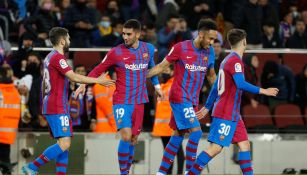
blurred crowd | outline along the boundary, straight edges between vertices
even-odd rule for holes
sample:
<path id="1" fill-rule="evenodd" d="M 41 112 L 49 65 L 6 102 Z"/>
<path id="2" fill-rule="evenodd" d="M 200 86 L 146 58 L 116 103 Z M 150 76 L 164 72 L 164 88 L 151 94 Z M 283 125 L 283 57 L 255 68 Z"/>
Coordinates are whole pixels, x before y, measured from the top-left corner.
<path id="1" fill-rule="evenodd" d="M 51 28 L 57 26 L 66 27 L 69 31 L 71 39 L 71 47 L 112 47 L 123 42 L 121 37 L 124 20 L 134 18 L 138 19 L 143 23 L 141 40 L 154 44 L 158 51 L 157 62 L 161 61 L 175 43 L 192 38 L 196 35 L 196 23 L 203 18 L 212 18 L 217 22 L 219 34 L 214 44 L 216 63 L 215 67 L 217 72 L 220 63 L 226 54 L 223 49 L 228 47 L 225 38 L 225 33 L 233 27 L 245 29 L 247 33 L 248 49 L 273 48 L 307 48 L 307 1 L 303 0 L 176 0 L 1 0 L 0 5 L 0 65 L 12 72 L 11 77 L 21 96 L 22 112 L 20 127 L 26 129 L 45 129 L 47 124 L 44 118 L 40 113 L 40 90 L 42 75 L 41 64 L 46 52 L 34 52 L 33 47 L 50 47 L 51 43 L 48 39 L 48 33 Z M 256 70 L 259 66 L 259 60 L 256 54 L 248 54 L 244 56 L 246 78 L 249 82 L 267 87 L 278 87 L 281 91 L 276 98 L 262 98 L 248 94 L 244 95 L 243 103 L 255 106 L 259 103 L 265 103 L 272 109 L 277 105 L 283 103 L 297 103 L 303 111 L 306 106 L 307 98 L 307 63 L 299 75 L 295 75 L 287 66 L 275 61 L 267 61 L 262 71 L 261 76 L 257 75 Z M 75 117 L 74 125 L 78 130 L 94 130 L 97 126 L 91 122 L 97 122 L 97 114 L 105 110 L 99 107 L 101 100 L 97 99 L 102 90 L 111 102 L 112 90 L 108 89 L 102 89 L 90 87 L 83 98 L 71 98 L 71 115 Z M 205 100 L 210 89 L 207 82 L 202 90 L 201 103 Z M 78 65 L 73 68 L 81 74 L 85 75 L 87 71 L 84 65 Z M 150 105 L 146 112 L 153 116 L 154 105 Z M 165 83 L 169 76 L 164 73 L 160 80 Z M 18 46 L 18 50 L 14 52 L 9 51 L 11 46 Z M 71 84 L 71 97 L 77 85 Z M 106 117 L 111 118 L 107 111 Z M 116 78 L 115 74 L 110 78 Z M 113 122 L 109 125 L 114 126 Z"/>

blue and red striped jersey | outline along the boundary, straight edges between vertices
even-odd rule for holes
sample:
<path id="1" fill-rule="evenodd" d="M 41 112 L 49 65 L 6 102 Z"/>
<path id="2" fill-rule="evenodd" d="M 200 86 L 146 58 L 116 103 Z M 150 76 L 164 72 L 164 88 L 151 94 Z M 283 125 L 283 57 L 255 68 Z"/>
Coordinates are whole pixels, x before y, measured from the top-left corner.
<path id="1" fill-rule="evenodd" d="M 194 105 L 198 105 L 199 101 L 199 94 L 202 87 L 207 70 L 211 68 L 214 68 L 215 56 L 213 47 L 211 46 L 207 49 L 199 49 L 195 47 L 192 40 L 187 40 L 176 44 L 173 46 L 166 58 L 168 62 L 174 63 L 174 81 L 171 88 L 170 93 L 170 102 L 177 103 L 181 103 L 190 102 Z"/>
<path id="2" fill-rule="evenodd" d="M 125 47 L 127 45 L 121 44 L 116 47 L 111 49 L 107 54 L 101 63 L 92 70 L 89 74 L 89 76 L 94 77 L 100 76 L 103 72 L 107 71 L 111 67 L 115 67 L 115 71 L 117 76 L 116 85 L 116 89 L 113 96 L 113 104 L 140 104 L 148 102 L 148 96 L 146 83 L 146 79 L 148 68 L 151 68 L 155 66 L 154 59 L 154 47 L 152 44 L 140 41 L 137 49 Z M 151 78 L 152 83 L 155 85 L 159 84 L 158 78 L 159 77 L 155 76 Z"/>
<path id="3" fill-rule="evenodd" d="M 42 87 L 41 91 L 43 95 L 42 96 L 43 100 L 42 101 L 42 114 L 69 114 L 68 93 L 69 81 L 67 77 L 66 79 L 65 73 L 73 69 L 67 64 L 65 56 L 61 54 L 55 50 L 52 50 L 46 57 L 43 64 L 44 64 L 43 77 Z"/>
<path id="4" fill-rule="evenodd" d="M 233 52 L 231 52 L 221 63 L 217 79 L 217 90 L 218 96 L 215 102 L 212 114 L 215 117 L 224 119 L 228 120 L 237 121 L 241 118 L 240 112 L 241 96 L 243 91 L 237 88 L 236 84 L 233 78 L 233 75 L 237 73 L 242 73 L 244 76 L 244 65 L 241 58 L 240 57 L 237 53 Z"/>

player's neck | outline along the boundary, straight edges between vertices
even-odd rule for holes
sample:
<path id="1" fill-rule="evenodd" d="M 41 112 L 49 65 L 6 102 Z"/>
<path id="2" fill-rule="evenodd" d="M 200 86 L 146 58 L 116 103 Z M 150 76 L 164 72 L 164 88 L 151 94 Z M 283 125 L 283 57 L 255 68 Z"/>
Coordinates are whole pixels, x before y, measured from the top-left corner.
<path id="1" fill-rule="evenodd" d="M 240 48 L 231 48 L 232 51 L 237 53 L 240 57 L 241 59 L 243 56 L 244 50 L 243 50 Z"/>
<path id="2" fill-rule="evenodd" d="M 199 38 L 198 37 L 194 39 L 193 42 L 194 46 L 198 49 L 202 49 Z"/>
<path id="3" fill-rule="evenodd" d="M 53 50 L 54 49 L 61 54 L 64 55 L 64 53 L 63 48 L 62 48 L 58 46 L 53 46 Z"/>
<path id="4" fill-rule="evenodd" d="M 131 48 L 136 49 L 139 47 L 139 40 L 137 40 L 131 47 Z"/>

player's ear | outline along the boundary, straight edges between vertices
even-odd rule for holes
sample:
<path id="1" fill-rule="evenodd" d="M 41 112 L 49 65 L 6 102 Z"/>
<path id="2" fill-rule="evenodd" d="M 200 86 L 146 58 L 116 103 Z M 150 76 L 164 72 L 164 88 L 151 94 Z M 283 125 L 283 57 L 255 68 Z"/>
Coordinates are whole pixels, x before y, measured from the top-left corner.
<path id="1" fill-rule="evenodd" d="M 140 38 L 141 34 L 141 31 L 137 30 L 135 31 L 136 33 L 136 37 L 139 38 Z"/>
<path id="2" fill-rule="evenodd" d="M 204 39 L 205 34 L 203 30 L 200 30 L 198 33 L 198 35 L 200 39 Z"/>

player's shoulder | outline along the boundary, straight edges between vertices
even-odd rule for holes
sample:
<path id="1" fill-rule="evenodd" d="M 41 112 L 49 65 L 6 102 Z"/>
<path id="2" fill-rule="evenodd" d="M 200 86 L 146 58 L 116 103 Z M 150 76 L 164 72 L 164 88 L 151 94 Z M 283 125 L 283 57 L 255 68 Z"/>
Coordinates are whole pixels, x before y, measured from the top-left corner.
<path id="1" fill-rule="evenodd" d="M 243 63 L 242 60 L 238 54 L 234 52 L 231 52 L 225 59 L 226 63 L 225 61 L 225 64 L 228 64 L 241 63 L 239 64 Z"/>
<path id="2" fill-rule="evenodd" d="M 145 46 L 146 46 L 149 51 L 154 51 L 155 50 L 155 46 L 151 43 L 142 41 L 140 41 L 140 44 L 144 45 Z"/>

